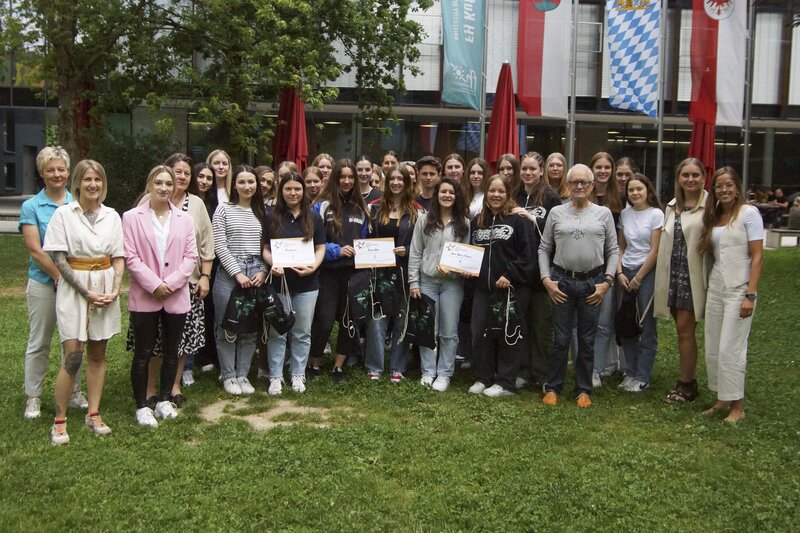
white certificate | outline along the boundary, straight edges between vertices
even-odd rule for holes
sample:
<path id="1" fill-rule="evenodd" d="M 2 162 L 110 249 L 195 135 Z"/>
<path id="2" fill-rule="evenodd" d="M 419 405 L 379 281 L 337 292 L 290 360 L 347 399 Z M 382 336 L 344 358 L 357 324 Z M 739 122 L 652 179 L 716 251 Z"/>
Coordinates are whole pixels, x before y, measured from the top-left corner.
<path id="1" fill-rule="evenodd" d="M 355 269 L 371 268 L 392 267 L 396 266 L 396 257 L 394 251 L 395 245 L 394 238 L 357 239 L 353 241 L 353 246 L 355 250 Z"/>
<path id="2" fill-rule="evenodd" d="M 297 267 L 301 266 L 312 267 L 316 262 L 313 238 L 305 241 L 301 238 L 287 238 L 283 239 L 270 239 L 270 248 L 274 267 Z"/>
<path id="3" fill-rule="evenodd" d="M 483 247 L 476 246 L 457 242 L 447 242 L 444 246 L 440 262 L 440 266 L 445 270 L 464 274 L 468 274 L 475 277 L 479 276 L 481 268 L 484 251 Z"/>

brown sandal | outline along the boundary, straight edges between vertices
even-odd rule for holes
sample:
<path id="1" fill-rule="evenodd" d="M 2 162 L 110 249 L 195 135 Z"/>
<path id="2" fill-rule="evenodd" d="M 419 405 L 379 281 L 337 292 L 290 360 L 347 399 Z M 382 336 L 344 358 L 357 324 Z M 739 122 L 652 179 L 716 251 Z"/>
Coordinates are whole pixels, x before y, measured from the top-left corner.
<path id="1" fill-rule="evenodd" d="M 698 386 L 696 379 L 689 382 L 684 382 L 678 381 L 675 388 L 669 391 L 664 401 L 669 404 L 675 404 L 693 401 L 699 396 Z"/>

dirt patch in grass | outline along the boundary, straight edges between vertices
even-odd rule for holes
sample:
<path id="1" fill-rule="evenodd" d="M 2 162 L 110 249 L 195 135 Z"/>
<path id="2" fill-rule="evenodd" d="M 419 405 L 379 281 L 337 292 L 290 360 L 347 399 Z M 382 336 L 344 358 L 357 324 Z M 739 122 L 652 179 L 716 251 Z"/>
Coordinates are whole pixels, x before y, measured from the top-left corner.
<path id="1" fill-rule="evenodd" d="M 248 422 L 255 431 L 268 431 L 277 427 L 301 424 L 319 428 L 329 428 L 331 410 L 326 408 L 297 406 L 293 401 L 281 400 L 273 407 L 263 412 L 240 415 L 230 412 L 230 408 L 236 409 L 236 403 L 228 400 L 221 400 L 203 408 L 200 412 L 201 418 L 212 423 L 216 423 L 223 417 L 228 416 Z"/>

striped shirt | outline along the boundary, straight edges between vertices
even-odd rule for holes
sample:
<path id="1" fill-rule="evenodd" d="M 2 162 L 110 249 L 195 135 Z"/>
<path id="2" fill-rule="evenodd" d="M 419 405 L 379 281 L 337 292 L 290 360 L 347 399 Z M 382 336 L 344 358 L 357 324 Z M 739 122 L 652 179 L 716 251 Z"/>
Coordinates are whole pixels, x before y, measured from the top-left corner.
<path id="1" fill-rule="evenodd" d="M 250 208 L 246 208 L 227 203 L 220 203 L 213 217 L 213 224 L 214 248 L 216 255 L 225 271 L 232 277 L 241 272 L 241 268 L 235 258 L 245 256 L 255 256 L 261 259 L 262 225 Z"/>

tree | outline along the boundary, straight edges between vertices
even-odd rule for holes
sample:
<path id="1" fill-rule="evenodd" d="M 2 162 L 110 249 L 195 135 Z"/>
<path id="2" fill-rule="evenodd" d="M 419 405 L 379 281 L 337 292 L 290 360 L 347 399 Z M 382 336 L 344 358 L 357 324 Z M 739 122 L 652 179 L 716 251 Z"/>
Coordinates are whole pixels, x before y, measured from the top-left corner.
<path id="1" fill-rule="evenodd" d="M 87 117 L 79 111 L 92 108 L 95 119 L 109 110 L 118 110 L 144 103 L 156 108 L 169 99 L 182 99 L 228 139 L 229 147 L 240 156 L 264 151 L 272 130 L 267 117 L 254 112 L 253 102 L 275 100 L 283 87 L 299 87 L 304 101 L 317 108 L 337 97 L 338 91 L 328 85 L 343 72 L 355 71 L 360 113 L 374 120 L 391 116 L 393 94 L 404 89 L 400 73 L 417 59 L 423 28 L 406 17 L 411 9 L 427 9 L 433 0 L 198 0 L 194 2 L 155 0 L 12 0 L 11 8 L 0 5 L 0 16 L 7 22 L 0 37 L 0 43 L 7 54 L 24 47 L 42 64 L 44 76 L 53 81 L 59 102 L 58 126 L 61 144 L 73 154 L 81 153 Z"/>

